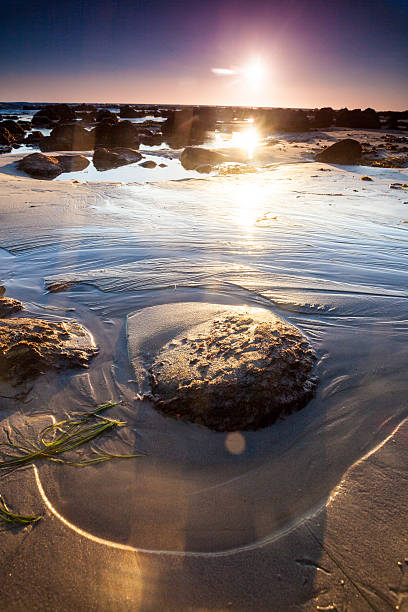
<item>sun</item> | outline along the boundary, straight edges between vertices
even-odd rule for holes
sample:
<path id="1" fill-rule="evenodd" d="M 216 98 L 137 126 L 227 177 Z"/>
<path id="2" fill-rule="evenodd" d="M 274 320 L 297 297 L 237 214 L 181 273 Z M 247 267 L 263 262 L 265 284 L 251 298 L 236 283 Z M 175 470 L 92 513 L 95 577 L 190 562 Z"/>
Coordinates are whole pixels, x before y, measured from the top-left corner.
<path id="1" fill-rule="evenodd" d="M 265 80 L 266 74 L 266 70 L 264 65 L 260 58 L 253 58 L 247 65 L 243 67 L 242 72 L 247 84 L 255 89 L 259 89 L 263 84 Z"/>

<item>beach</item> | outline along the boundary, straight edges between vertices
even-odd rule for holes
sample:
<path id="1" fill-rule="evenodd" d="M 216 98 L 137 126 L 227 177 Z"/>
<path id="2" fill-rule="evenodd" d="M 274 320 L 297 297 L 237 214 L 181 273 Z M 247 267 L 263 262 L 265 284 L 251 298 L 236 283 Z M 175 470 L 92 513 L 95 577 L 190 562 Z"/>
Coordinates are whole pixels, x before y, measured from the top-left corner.
<path id="1" fill-rule="evenodd" d="M 111 453 L 141 452 L 140 457 L 81 467 L 40 462 L 2 478 L 2 492 L 13 507 L 41 514 L 42 520 L 21 530 L 1 533 L 4 555 L 0 590 L 2 609 L 117 610 L 404 610 L 407 605 L 406 469 L 407 465 L 407 265 L 408 193 L 403 186 L 408 183 L 408 168 L 331 164 L 314 160 L 321 147 L 351 136 L 361 142 L 380 143 L 385 132 L 359 129 L 324 130 L 280 135 L 257 144 L 253 152 L 213 141 L 214 149 L 228 157 L 229 170 L 202 173 L 180 167 L 181 149 L 166 147 L 142 151 L 146 158 L 168 165 L 151 169 L 132 164 L 99 173 L 91 164 L 85 171 L 60 174 L 55 181 L 32 179 L 17 167 L 28 151 L 0 155 L 0 280 L 8 297 L 21 300 L 25 308 L 12 319 L 29 316 L 54 321 L 76 321 L 89 331 L 99 351 L 86 370 L 49 371 L 36 379 L 22 400 L 1 383 L 1 432 L 36 431 L 76 410 L 89 410 L 108 401 L 118 402 L 108 414 L 127 423 L 116 436 L 103 443 Z M 274 314 L 301 332 L 316 352 L 317 389 L 312 400 L 300 410 L 256 431 L 222 432 L 167 417 L 153 408 L 135 361 L 152 341 L 149 357 L 182 332 L 186 317 L 176 304 L 190 304 L 194 312 L 220 312 L 233 307 L 255 308 Z M 151 307 L 161 307 L 159 329 Z"/>

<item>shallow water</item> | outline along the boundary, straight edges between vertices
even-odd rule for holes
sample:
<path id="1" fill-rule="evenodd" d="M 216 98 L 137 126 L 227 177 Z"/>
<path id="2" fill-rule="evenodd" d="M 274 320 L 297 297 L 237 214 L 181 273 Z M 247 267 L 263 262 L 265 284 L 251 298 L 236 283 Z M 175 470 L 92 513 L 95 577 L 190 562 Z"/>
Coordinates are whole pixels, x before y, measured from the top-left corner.
<path id="1" fill-rule="evenodd" d="M 407 196 L 388 187 L 391 182 L 408 182 L 408 171 L 342 167 L 321 173 L 319 164 L 284 165 L 252 175 L 130 184 L 112 187 L 92 205 L 92 223 L 80 227 L 75 222 L 61 227 L 26 224 L 25 229 L 0 228 L 0 276 L 10 296 L 22 299 L 33 313 L 49 317 L 74 317 L 90 328 L 102 350 L 87 372 L 43 384 L 28 404 L 27 413 L 52 414 L 109 399 L 124 399 L 127 404 L 115 410 L 129 422 L 115 448 L 137 448 L 150 454 L 142 459 L 112 463 L 79 471 L 58 466 L 39 469 L 44 489 L 57 510 L 72 523 L 100 537 L 148 549 L 203 551 L 216 551 L 251 545 L 274 537 L 325 502 L 347 468 L 385 438 L 407 413 L 408 297 Z M 125 328 L 126 316 L 147 306 L 184 301 L 254 305 L 270 309 L 301 329 L 315 346 L 319 359 L 317 370 L 320 382 L 315 399 L 302 411 L 262 431 L 240 433 L 241 453 L 231 453 L 227 435 L 167 419 L 139 400 L 127 354 Z M 77 281 L 68 292 L 47 294 L 45 286 L 55 280 Z M 360 176 L 369 172 L 375 179 L 372 183 L 361 183 Z"/>

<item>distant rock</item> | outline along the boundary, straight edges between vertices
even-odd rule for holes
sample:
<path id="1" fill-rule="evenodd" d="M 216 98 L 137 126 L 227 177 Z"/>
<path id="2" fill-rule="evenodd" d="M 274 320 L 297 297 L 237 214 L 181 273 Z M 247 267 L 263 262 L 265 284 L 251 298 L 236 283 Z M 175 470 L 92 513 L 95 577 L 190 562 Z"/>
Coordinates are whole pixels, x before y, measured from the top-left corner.
<path id="1" fill-rule="evenodd" d="M 320 162 L 347 165 L 352 165 L 358 163 L 360 160 L 362 152 L 362 148 L 360 143 L 353 139 L 344 139 L 330 146 L 316 155 L 316 160 Z"/>
<path id="2" fill-rule="evenodd" d="M 57 125 L 52 131 L 49 137 L 44 137 L 40 142 L 41 151 L 47 152 L 56 151 L 62 151 L 66 150 L 71 151 L 88 151 L 94 149 L 94 137 L 92 133 L 76 123 Z"/>
<path id="3" fill-rule="evenodd" d="M 147 160 L 145 161 L 140 163 L 139 166 L 146 168 L 150 168 L 151 169 L 156 167 L 157 166 L 156 162 L 155 162 L 151 160 Z"/>
<path id="4" fill-rule="evenodd" d="M 368 108 L 363 111 L 360 109 L 349 110 L 346 108 L 336 112 L 336 125 L 339 127 L 345 127 L 365 129 L 379 129 L 381 125 L 379 118 L 375 110 L 371 108 Z"/>
<path id="5" fill-rule="evenodd" d="M 199 424 L 218 431 L 254 430 L 267 426 L 282 416 L 303 408 L 312 397 L 317 382 L 313 374 L 315 355 L 307 340 L 299 330 L 271 313 L 235 308 L 193 327 L 173 339 L 158 352 L 149 370 L 151 392 L 155 407 L 164 414 L 182 420 Z"/>
<path id="6" fill-rule="evenodd" d="M 88 331 L 78 324 L 67 322 L 54 322 L 29 318 L 16 318 L 14 319 L 0 319 L 0 378 L 9 382 L 14 385 L 23 382 L 28 378 L 35 377 L 49 370 L 57 370 L 69 367 L 86 367 L 91 358 L 98 352 Z"/>
<path id="7" fill-rule="evenodd" d="M 167 164 L 163 163 L 160 163 L 159 166 L 160 167 L 162 168 L 167 167 Z"/>
<path id="8" fill-rule="evenodd" d="M 122 121 L 116 124 L 100 124 L 94 128 L 91 133 L 95 141 L 95 146 L 110 147 L 124 147 L 137 148 L 139 145 L 139 131 L 137 126 L 129 121 Z"/>
<path id="9" fill-rule="evenodd" d="M 105 120 L 108 120 L 113 123 L 117 123 L 119 121 L 118 116 L 117 114 L 112 112 L 107 109 L 101 109 L 97 111 L 96 116 L 95 118 L 96 122 L 101 122 Z"/>
<path id="10" fill-rule="evenodd" d="M 186 170 L 193 170 L 200 166 L 206 165 L 213 166 L 225 162 L 226 160 L 224 156 L 218 152 L 203 148 L 195 147 L 186 147 L 180 157 L 180 162 Z"/>
<path id="11" fill-rule="evenodd" d="M 43 133 L 39 131 L 33 131 L 27 135 L 24 141 L 25 144 L 38 144 L 44 137 Z"/>
<path id="12" fill-rule="evenodd" d="M 41 153 L 34 153 L 24 157 L 19 163 L 19 168 L 32 177 L 40 179 L 52 179 L 54 178 L 63 172 L 63 168 L 56 157 L 45 155 Z"/>
<path id="13" fill-rule="evenodd" d="M 52 127 L 52 125 L 58 121 L 71 121 L 75 119 L 75 111 L 66 104 L 55 104 L 53 105 L 48 105 L 40 110 L 33 116 L 32 123 L 33 127 Z"/>
<path id="14" fill-rule="evenodd" d="M 95 150 L 93 158 L 94 166 L 101 171 L 133 163 L 139 161 L 143 156 L 135 149 L 119 147 L 108 150 L 107 148 L 99 148 Z"/>
<path id="15" fill-rule="evenodd" d="M 137 110 L 133 107 L 129 105 L 124 105 L 126 106 L 121 107 L 119 113 L 120 117 L 123 118 L 140 118 L 146 115 L 144 111 Z"/>

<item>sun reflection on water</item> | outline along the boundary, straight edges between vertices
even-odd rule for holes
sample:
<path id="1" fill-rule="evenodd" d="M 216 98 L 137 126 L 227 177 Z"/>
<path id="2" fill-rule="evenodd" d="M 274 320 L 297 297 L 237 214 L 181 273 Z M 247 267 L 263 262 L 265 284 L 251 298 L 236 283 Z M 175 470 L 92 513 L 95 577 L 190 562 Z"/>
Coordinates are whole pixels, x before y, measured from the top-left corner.
<path id="1" fill-rule="evenodd" d="M 256 148 L 260 143 L 260 139 L 259 134 L 255 127 L 249 127 L 240 131 L 234 131 L 230 133 L 215 132 L 215 146 L 219 148 L 238 148 L 244 151 L 248 159 L 253 159 L 254 153 Z"/>

